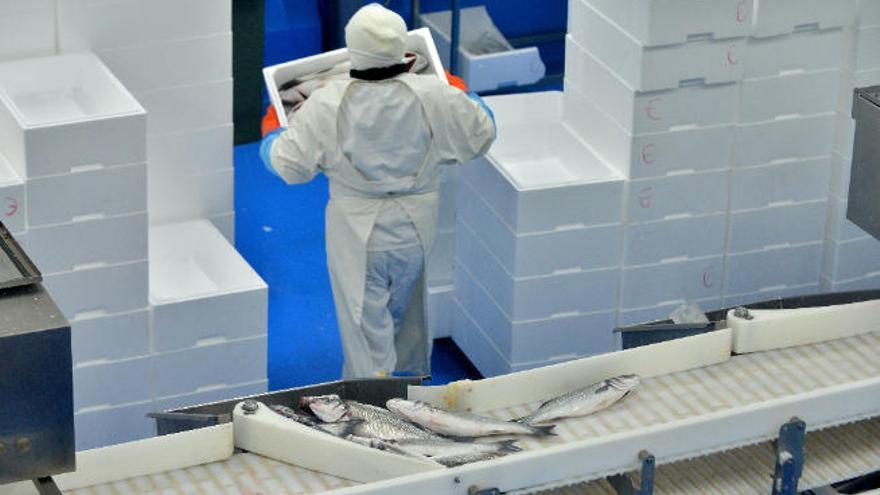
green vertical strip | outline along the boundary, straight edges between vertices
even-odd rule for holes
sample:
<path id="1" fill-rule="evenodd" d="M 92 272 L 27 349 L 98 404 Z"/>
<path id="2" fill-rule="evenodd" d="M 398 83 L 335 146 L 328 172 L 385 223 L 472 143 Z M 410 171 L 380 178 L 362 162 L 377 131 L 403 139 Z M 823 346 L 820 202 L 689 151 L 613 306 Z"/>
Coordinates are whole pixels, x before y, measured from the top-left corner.
<path id="1" fill-rule="evenodd" d="M 263 81 L 262 74 L 264 39 L 264 0 L 233 0 L 233 68 L 234 88 L 233 117 L 235 128 L 235 143 L 240 144 L 255 141 L 261 138 L 260 126 L 263 113 L 262 104 L 262 93 Z"/>

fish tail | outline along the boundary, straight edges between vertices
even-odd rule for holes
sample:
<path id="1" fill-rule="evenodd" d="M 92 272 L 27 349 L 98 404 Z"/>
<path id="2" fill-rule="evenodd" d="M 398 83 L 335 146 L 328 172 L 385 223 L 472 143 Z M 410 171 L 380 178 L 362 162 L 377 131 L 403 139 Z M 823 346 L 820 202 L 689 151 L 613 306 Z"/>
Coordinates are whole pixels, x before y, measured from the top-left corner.
<path id="1" fill-rule="evenodd" d="M 540 437 L 549 436 L 556 436 L 558 434 L 553 431 L 556 425 L 548 425 L 546 426 L 531 426 L 533 434 Z"/>
<path id="2" fill-rule="evenodd" d="M 517 440 L 513 439 L 510 440 L 506 440 L 498 442 L 499 450 L 501 452 L 509 453 L 522 451 L 522 449 L 516 445 Z"/>

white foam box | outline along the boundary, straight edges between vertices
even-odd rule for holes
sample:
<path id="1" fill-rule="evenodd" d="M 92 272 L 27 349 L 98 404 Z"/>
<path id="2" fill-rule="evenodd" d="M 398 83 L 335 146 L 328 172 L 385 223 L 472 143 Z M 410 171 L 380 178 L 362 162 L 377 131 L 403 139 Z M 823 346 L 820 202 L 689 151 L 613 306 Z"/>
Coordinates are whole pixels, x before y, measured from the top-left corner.
<path id="1" fill-rule="evenodd" d="M 824 291 L 818 282 L 792 287 L 784 287 L 760 291 L 748 294 L 730 295 L 726 295 L 724 299 L 724 307 L 728 308 L 746 305 L 764 301 L 781 299 L 793 297 L 818 294 Z"/>
<path id="2" fill-rule="evenodd" d="M 226 124 L 220 126 L 186 131 L 158 136 L 149 136 L 147 142 L 147 151 L 150 167 L 185 175 L 203 174 L 208 172 L 228 170 L 233 167 L 233 125 Z"/>
<path id="3" fill-rule="evenodd" d="M 614 347 L 613 329 L 616 322 L 616 310 L 585 314 L 578 314 L 513 323 L 474 278 L 464 267 L 458 266 L 456 272 L 455 299 L 467 312 L 489 340 L 493 343 L 508 362 L 522 363 L 580 357 L 612 351 Z"/>
<path id="4" fill-rule="evenodd" d="M 137 0 L 66 0 L 59 3 L 59 42 L 61 50 L 65 52 L 86 49 L 100 49 L 141 44 L 163 40 L 184 39 L 229 32 L 232 26 L 232 15 L 231 0 L 152 0 L 148 3 Z"/>
<path id="5" fill-rule="evenodd" d="M 880 25 L 862 27 L 854 31 L 856 38 L 856 45 L 858 49 L 856 53 L 855 64 L 852 68 L 859 70 L 867 70 L 880 68 L 880 53 L 878 53 L 877 48 L 880 44 Z"/>
<path id="6" fill-rule="evenodd" d="M 757 37 L 764 37 L 793 32 L 798 29 L 806 27 L 813 27 L 824 29 L 849 26 L 856 22 L 857 10 L 857 0 L 839 0 L 831 2 L 824 0 L 755 0 L 754 31 L 753 35 Z"/>
<path id="7" fill-rule="evenodd" d="M 452 283 L 452 269 L 455 247 L 454 230 L 437 231 L 431 253 L 426 266 L 426 270 L 428 281 L 428 285 L 432 287 L 448 285 Z"/>
<path id="8" fill-rule="evenodd" d="M 647 47 L 630 36 L 583 0 L 570 0 L 569 5 L 568 31 L 578 43 L 595 55 L 597 59 L 606 64 L 635 90 L 648 91 L 678 87 L 682 82 L 695 81 L 714 83 L 738 81 L 742 78 L 745 52 L 745 38 L 739 38 L 719 40 L 701 39 L 678 44 L 655 47 Z"/>
<path id="9" fill-rule="evenodd" d="M 216 214 L 209 217 L 209 219 L 212 223 L 230 244 L 235 245 L 235 229 L 236 215 L 234 211 L 229 211 L 231 212 L 220 214 Z"/>
<path id="10" fill-rule="evenodd" d="M 869 236 L 863 238 L 845 241 L 827 240 L 825 250 L 825 257 L 823 263 L 823 275 L 834 281 L 854 279 L 876 276 L 880 276 L 880 241 Z"/>
<path id="11" fill-rule="evenodd" d="M 460 46 L 457 73 L 466 83 L 470 91 L 479 92 L 511 87 L 529 85 L 539 81 L 546 75 L 546 69 L 537 47 L 526 47 L 484 54 L 475 54 L 468 51 L 464 46 Z M 449 10 L 422 14 L 418 17 L 426 27 L 430 28 L 443 64 L 449 68 L 451 48 L 450 37 L 451 13 Z M 461 9 L 461 22 L 464 27 L 476 22 L 468 17 L 487 14 L 484 6 Z"/>
<path id="12" fill-rule="evenodd" d="M 55 9 L 53 0 L 6 0 L 0 3 L 0 60 L 25 58 L 53 54 L 55 49 Z"/>
<path id="13" fill-rule="evenodd" d="M 146 114 L 138 102 L 99 60 L 91 53 L 76 54 L 28 59 L 0 64 L 0 148 L 22 178 L 30 178 L 67 173 L 77 167 L 88 165 L 112 166 L 145 162 L 145 136 Z"/>
<path id="14" fill-rule="evenodd" d="M 629 133 L 605 113 L 574 85 L 566 80 L 564 122 L 579 135 L 584 137 L 603 159 L 622 174 L 632 179 L 661 176 L 678 171 L 699 171 L 730 167 L 734 143 L 735 125 L 729 124 L 706 127 L 686 126 L 672 130 L 634 135 Z"/>
<path id="15" fill-rule="evenodd" d="M 268 339 L 266 335 L 193 347 L 187 349 L 153 355 L 152 361 L 153 393 L 155 397 L 164 397 L 195 393 L 228 386 L 265 380 L 267 376 L 267 351 Z"/>
<path id="16" fill-rule="evenodd" d="M 876 275 L 857 279 L 839 281 L 835 282 L 823 277 L 821 286 L 824 292 L 847 292 L 852 291 L 875 290 L 880 289 L 880 275 Z"/>
<path id="17" fill-rule="evenodd" d="M 642 265 L 718 255 L 724 253 L 727 227 L 727 215 L 723 213 L 630 224 L 626 225 L 624 232 L 624 266 Z"/>
<path id="18" fill-rule="evenodd" d="M 76 168 L 72 173 L 48 176 L 28 180 L 26 188 L 30 206 L 27 213 L 28 224 L 32 227 L 36 227 L 70 222 L 81 219 L 130 214 L 147 211 L 147 164 L 142 163 L 130 165 L 111 167 L 96 166 Z"/>
<path id="19" fill-rule="evenodd" d="M 683 302 L 677 301 L 670 303 L 662 304 L 646 308 L 623 310 L 618 314 L 618 326 L 622 327 L 641 324 L 649 322 L 667 320 L 673 312 L 681 306 Z M 694 301 L 687 301 L 696 305 L 704 312 L 713 311 L 722 307 L 722 299 L 718 297 Z"/>
<path id="20" fill-rule="evenodd" d="M 148 307 L 148 260 L 134 262 L 110 266 L 84 269 L 44 276 L 44 285 L 51 294 L 53 299 L 68 319 L 75 319 L 86 313 L 93 315 L 114 313 Z"/>
<path id="21" fill-rule="evenodd" d="M 456 212 L 456 205 L 455 201 L 459 180 L 459 167 L 445 167 L 442 173 L 439 189 L 437 229 L 442 230 L 454 230 L 454 224 Z"/>
<path id="22" fill-rule="evenodd" d="M 728 244 L 728 251 L 734 253 L 760 250 L 768 247 L 801 244 L 807 242 L 819 241 L 824 238 L 825 230 L 827 201 L 823 199 L 808 202 L 779 205 L 749 210 L 734 211 L 730 213 L 730 228 Z"/>
<path id="23" fill-rule="evenodd" d="M 74 366 L 102 361 L 115 361 L 147 355 L 151 352 L 150 341 L 150 313 L 149 308 L 114 314 L 79 318 L 71 322 L 71 345 Z"/>
<path id="24" fill-rule="evenodd" d="M 512 277 L 504 268 L 495 256 L 490 253 L 478 235 L 459 217 L 456 232 L 456 265 L 461 264 L 479 279 L 488 292 L 512 321 L 539 319 L 570 313 L 583 313 L 596 312 L 615 308 L 619 269 L 617 267 L 597 270 L 573 270 L 535 277 Z"/>
<path id="25" fill-rule="evenodd" d="M 29 255 L 44 274 L 52 274 L 90 267 L 105 266 L 148 259 L 148 218 L 146 212 L 127 215 L 84 220 L 48 226 L 29 228 Z"/>
<path id="26" fill-rule="evenodd" d="M 25 185 L 24 181 L 0 152 L 0 220 L 10 232 L 15 233 L 23 232 L 26 228 L 27 207 Z"/>
<path id="27" fill-rule="evenodd" d="M 764 289 L 805 285 L 817 283 L 820 275 L 824 243 L 820 241 L 797 246 L 781 247 L 745 253 L 727 255 L 725 281 L 725 294 L 747 294 L 760 291 Z"/>
<path id="28" fill-rule="evenodd" d="M 731 173 L 731 187 L 730 210 L 754 209 L 783 203 L 800 202 L 823 199 L 827 196 L 831 171 L 831 158 L 826 156 L 760 166 L 733 169 Z"/>
<path id="29" fill-rule="evenodd" d="M 428 326 L 434 339 L 451 337 L 453 328 L 452 311 L 454 288 L 451 284 L 446 286 L 428 287 Z"/>
<path id="30" fill-rule="evenodd" d="M 644 308 L 668 303 L 707 299 L 721 296 L 722 280 L 724 266 L 723 255 L 714 256 L 683 261 L 677 261 L 623 268 L 622 278 L 620 308 L 625 309 Z"/>
<path id="31" fill-rule="evenodd" d="M 221 80 L 154 90 L 133 92 L 134 94 L 148 112 L 148 132 L 151 137 L 172 133 L 229 125 L 232 121 L 232 96 L 233 86 L 231 77 Z"/>
<path id="32" fill-rule="evenodd" d="M 154 411 L 154 404 L 151 400 L 138 403 L 115 407 L 109 407 L 91 410 L 75 414 L 74 421 L 77 451 L 87 450 L 110 445 L 129 442 L 151 437 L 156 434 L 155 420 L 145 416 L 149 413 Z"/>
<path id="33" fill-rule="evenodd" d="M 859 0 L 858 13 L 858 22 L 861 27 L 880 25 L 880 3 L 875 0 Z"/>
<path id="34" fill-rule="evenodd" d="M 739 100 L 738 88 L 735 83 L 709 84 L 690 84 L 675 88 L 656 91 L 639 91 L 625 81 L 569 34 L 566 38 L 566 88 L 575 87 L 630 134 L 637 135 L 687 127 L 701 127 L 736 123 Z M 697 113 L 694 108 L 701 109 Z"/>
<path id="35" fill-rule="evenodd" d="M 561 122 L 563 99 L 561 91 L 490 97 L 486 99 L 495 113 L 499 136 L 487 156 L 464 165 L 460 172 L 461 179 L 477 190 L 491 207 L 500 214 L 506 225 L 517 234 L 551 231 L 561 227 L 581 227 L 621 223 L 623 178 L 605 163 Z"/>
<path id="36" fill-rule="evenodd" d="M 191 394 L 186 394 L 168 397 L 158 398 L 154 401 L 154 411 L 158 412 L 189 407 L 251 396 L 266 393 L 268 390 L 268 380 L 262 380 L 254 382 L 221 387 Z"/>
<path id="37" fill-rule="evenodd" d="M 727 195 L 728 169 L 707 172 L 687 173 L 628 181 L 626 185 L 627 195 L 627 221 L 631 223 L 663 219 L 687 215 L 698 215 L 727 211 Z"/>
<path id="38" fill-rule="evenodd" d="M 115 361 L 94 363 L 74 367 L 73 372 L 74 398 L 74 410 L 78 412 L 90 408 L 114 406 L 130 403 L 139 402 L 152 399 L 152 389 L 151 366 L 153 357 L 149 355 Z"/>
<path id="39" fill-rule="evenodd" d="M 148 203 L 151 224 L 167 223 L 226 214 L 234 210 L 234 169 L 229 169 L 189 175 L 175 174 L 170 170 L 150 167 L 148 171 L 149 178 Z"/>
<path id="40" fill-rule="evenodd" d="M 836 116 L 836 122 L 833 148 L 834 152 L 850 160 L 853 154 L 855 138 L 855 131 L 856 127 L 855 120 L 848 115 L 838 112 Z"/>
<path id="41" fill-rule="evenodd" d="M 850 159 L 835 151 L 832 155 L 831 164 L 831 179 L 829 188 L 831 195 L 837 198 L 843 198 L 848 197 L 850 182 L 852 163 Z"/>
<path id="42" fill-rule="evenodd" d="M 626 32 L 645 46 L 664 45 L 680 43 L 695 39 L 722 39 L 748 36 L 752 30 L 752 1 L 728 0 L 705 2 L 693 2 L 684 0 L 586 0 L 596 9 Z"/>
<path id="43" fill-rule="evenodd" d="M 740 124 L 737 127 L 737 136 L 735 150 L 735 166 L 749 166 L 765 164 L 777 161 L 830 155 L 833 147 L 836 113 L 825 113 L 809 116 L 794 116 L 761 122 Z"/>
<path id="44" fill-rule="evenodd" d="M 818 71 L 793 73 L 783 75 L 746 79 L 742 83 L 739 122 L 744 123 L 767 121 L 780 117 L 797 115 L 801 116 L 836 111 L 841 76 L 839 68 Z"/>
<path id="45" fill-rule="evenodd" d="M 744 77 L 749 78 L 775 76 L 794 71 L 812 71 L 841 68 L 848 54 L 849 43 L 847 30 L 842 29 L 830 29 L 826 30 L 810 30 L 766 38 L 748 38 Z"/>
<path id="46" fill-rule="evenodd" d="M 232 32 L 225 32 L 193 38 L 152 41 L 137 45 L 97 50 L 96 53 L 130 91 L 147 91 L 176 86 L 184 86 L 220 80 L 231 77 L 232 73 Z"/>
<path id="47" fill-rule="evenodd" d="M 348 49 L 342 48 L 263 68 L 263 76 L 270 102 L 274 107 L 277 115 L 286 115 L 279 91 L 279 87 L 294 79 L 328 69 L 338 64 L 349 60 Z M 415 51 L 425 56 L 428 60 L 430 69 L 439 79 L 446 81 L 445 71 L 429 28 L 421 28 L 409 32 L 406 42 L 408 50 Z"/>
<path id="48" fill-rule="evenodd" d="M 847 201 L 831 195 L 828 199 L 828 212 L 826 229 L 826 236 L 834 240 L 843 241 L 857 239 L 868 236 L 867 232 L 847 219 Z"/>
<path id="49" fill-rule="evenodd" d="M 150 302 L 153 308 L 153 345 L 156 352 L 164 352 L 217 342 L 260 336 L 267 332 L 268 287 L 234 248 L 207 219 L 150 227 Z"/>
<path id="50" fill-rule="evenodd" d="M 611 224 L 593 227 L 562 229 L 530 234 L 516 234 L 506 225 L 498 214 L 467 183 L 462 183 L 459 188 L 458 203 L 460 207 L 459 216 L 478 233 L 489 251 L 497 258 L 507 272 L 516 277 L 534 276 L 575 269 L 588 270 L 619 265 L 621 248 L 621 224 Z"/>

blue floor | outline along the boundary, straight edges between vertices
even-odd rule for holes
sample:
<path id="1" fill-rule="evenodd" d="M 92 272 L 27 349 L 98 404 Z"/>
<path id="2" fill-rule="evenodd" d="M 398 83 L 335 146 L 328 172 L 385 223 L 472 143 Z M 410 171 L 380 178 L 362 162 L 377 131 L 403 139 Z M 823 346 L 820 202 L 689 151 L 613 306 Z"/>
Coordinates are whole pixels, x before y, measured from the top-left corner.
<path id="1" fill-rule="evenodd" d="M 273 390 L 340 379 L 342 358 L 325 258 L 324 237 L 324 210 L 328 195 L 326 179 L 321 175 L 308 185 L 288 186 L 265 170 L 258 157 L 258 143 L 237 146 L 234 153 L 235 175 L 236 242 L 239 251 L 269 285 L 269 387 Z M 433 384 L 441 384 L 464 378 L 478 378 L 479 374 L 452 341 L 445 339 L 437 342 L 432 361 Z"/>

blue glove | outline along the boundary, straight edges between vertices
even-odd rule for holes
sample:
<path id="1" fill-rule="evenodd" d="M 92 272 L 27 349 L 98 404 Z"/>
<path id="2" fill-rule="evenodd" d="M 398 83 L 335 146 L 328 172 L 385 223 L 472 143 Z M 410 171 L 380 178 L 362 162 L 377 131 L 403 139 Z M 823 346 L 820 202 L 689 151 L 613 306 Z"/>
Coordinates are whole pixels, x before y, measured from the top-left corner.
<path id="1" fill-rule="evenodd" d="M 273 166 L 272 167 L 271 154 L 272 146 L 275 141 L 285 129 L 283 128 L 278 128 L 264 136 L 261 142 L 259 153 L 259 155 L 264 165 L 273 175 L 280 176 Z"/>
<path id="2" fill-rule="evenodd" d="M 479 104 L 487 114 L 490 118 L 493 124 L 493 128 L 495 129 L 495 133 L 497 136 L 497 126 L 495 120 L 494 114 L 482 98 L 476 93 L 468 93 L 468 97 Z"/>

